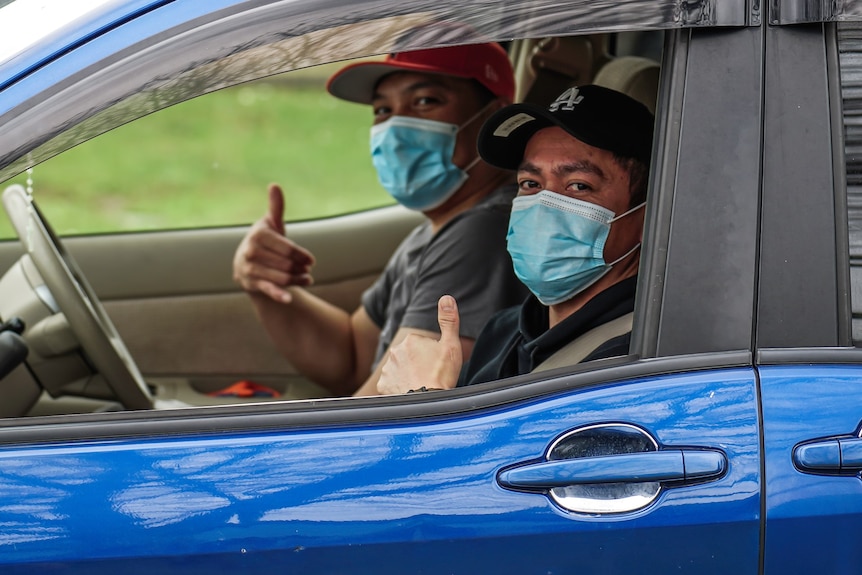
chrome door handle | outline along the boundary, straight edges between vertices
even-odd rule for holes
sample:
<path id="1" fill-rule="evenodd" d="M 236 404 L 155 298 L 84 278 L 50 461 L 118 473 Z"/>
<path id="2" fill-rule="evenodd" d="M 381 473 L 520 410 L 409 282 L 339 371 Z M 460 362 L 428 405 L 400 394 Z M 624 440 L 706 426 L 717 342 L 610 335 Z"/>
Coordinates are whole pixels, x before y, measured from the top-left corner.
<path id="1" fill-rule="evenodd" d="M 794 464 L 801 470 L 815 472 L 849 472 L 862 470 L 862 439 L 855 437 L 851 438 L 836 438 L 817 441 L 797 446 L 794 450 L 793 457 Z"/>
<path id="2" fill-rule="evenodd" d="M 633 483 L 670 481 L 679 482 L 701 481 L 720 477 L 727 469 L 727 460 L 725 454 L 716 450 L 670 450 L 557 460 L 508 469 L 499 473 L 498 480 L 503 487 L 518 489 L 549 489 L 574 485 L 610 483 Z"/>

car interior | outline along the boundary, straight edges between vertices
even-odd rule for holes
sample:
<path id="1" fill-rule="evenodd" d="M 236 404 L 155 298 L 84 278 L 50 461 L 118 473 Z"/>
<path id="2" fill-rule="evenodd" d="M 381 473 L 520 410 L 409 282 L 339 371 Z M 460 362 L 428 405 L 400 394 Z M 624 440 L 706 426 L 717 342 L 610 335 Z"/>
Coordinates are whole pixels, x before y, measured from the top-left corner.
<path id="1" fill-rule="evenodd" d="M 257 320 L 246 295 L 231 280 L 232 255 L 247 228 L 243 226 L 121 234 L 72 236 L 60 240 L 21 186 L 10 186 L 3 196 L 4 207 L 26 249 L 17 242 L 0 242 L 0 268 L 7 270 L 0 281 L 0 363 L 4 400 L 0 406 L 0 417 L 30 416 L 326 398 L 327 391 L 307 380 L 277 353 Z M 663 40 L 662 32 L 637 32 L 520 40 L 507 45 L 516 72 L 518 100 L 546 105 L 567 87 L 592 82 L 627 93 L 655 111 Z M 357 308 L 361 294 L 375 279 L 398 244 L 422 218 L 396 205 L 329 218 L 289 223 L 290 237 L 316 254 L 314 293 L 348 311 Z M 279 397 L 214 397 L 209 394 L 242 380 L 254 381 L 279 391 Z M 362 257 L 356 257 L 357 237 L 361 237 Z"/>

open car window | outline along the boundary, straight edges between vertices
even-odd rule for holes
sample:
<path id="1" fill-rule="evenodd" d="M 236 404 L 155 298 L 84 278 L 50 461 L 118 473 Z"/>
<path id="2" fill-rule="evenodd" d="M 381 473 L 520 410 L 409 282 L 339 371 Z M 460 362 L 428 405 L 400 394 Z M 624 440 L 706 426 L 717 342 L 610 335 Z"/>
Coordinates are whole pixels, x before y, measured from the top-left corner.
<path id="1" fill-rule="evenodd" d="M 0 118 L 6 127 L 0 146 L 0 176 L 29 187 L 58 235 L 181 229 L 186 232 L 124 235 L 115 242 L 101 235 L 71 239 L 69 250 L 92 285 L 92 299 L 100 298 L 153 390 L 193 406 L 220 403 L 203 398 L 247 377 L 287 392 L 284 399 L 317 398 L 321 393 L 277 357 L 247 311 L 236 320 L 242 295 L 230 280 L 228 258 L 247 224 L 263 212 L 265 183 L 281 180 L 288 194 L 287 220 L 303 220 L 290 230 L 317 252 L 328 249 L 335 255 L 321 262 L 314 292 L 348 310 L 356 308 L 361 294 L 417 219 L 396 208 L 349 214 L 392 203 L 381 191 L 367 160 L 368 117 L 362 107 L 336 102 L 321 90 L 321 82 L 343 58 L 368 57 L 393 49 L 409 49 L 491 39 L 505 40 L 518 76 L 518 99 L 545 104 L 565 87 L 594 81 L 631 94 L 662 118 L 660 76 L 667 30 L 755 23 L 756 15 L 745 12 L 682 11 L 674 4 L 632 2 L 642 12 L 635 19 L 623 2 L 608 13 L 589 12 L 587 3 L 573 3 L 563 16 L 556 4 L 526 3 L 453 24 L 444 17 L 459 8 L 443 3 L 435 13 L 359 15 L 350 23 L 323 8 L 310 10 L 301 17 L 278 3 L 251 10 L 227 2 L 220 9 L 170 24 L 171 8 L 156 10 L 95 38 L 68 66 L 56 56 L 45 59 L 7 88 L 0 100 Z M 71 387 L 51 386 L 49 395 L 75 394 L 107 402 L 111 394 L 73 375 Z M 160 124 L 167 131 L 145 160 L 142 152 L 126 153 L 129 146 L 144 146 L 147 132 Z M 88 374 L 89 358 L 80 356 L 71 363 L 41 368 L 47 373 Z M 103 183 L 98 163 L 123 164 L 131 171 L 112 184 Z M 200 317 L 221 318 L 238 329 L 223 338 Z M 41 92 L 37 80 L 57 68 L 62 79 Z M 105 57 L 94 48 L 116 36 L 123 45 Z M 351 254 L 349 240 L 364 232 L 362 259 Z M 11 266 L 18 254 L 13 243 L 0 256 Z M 147 311 L 145 322 L 134 312 L 151 307 L 175 311 L 163 314 Z M 621 364 L 662 352 L 654 350 L 615 361 Z M 86 202 L 78 201 L 66 180 L 75 180 Z M 142 185 L 138 192 L 126 194 L 123 179 Z M 162 266 L 157 273 L 140 263 L 156 259 Z M 560 18 L 568 21 L 569 36 L 560 36 Z M 163 26 L 165 33 L 147 35 L 147 26 Z M 197 127 L 187 123 L 201 109 L 203 118 Z M 244 181 L 232 171 L 238 164 L 248 173 Z M 195 171 L 202 176 L 198 184 L 183 180 Z M 301 159 L 300 152 L 316 157 L 317 165 Z M 29 129 L 38 118 L 40 134 Z M 32 369 L 20 377 L 33 380 Z M 73 411 L 88 411 L 87 402 Z M 233 147 L 219 149 L 222 140 Z"/>
<path id="2" fill-rule="evenodd" d="M 54 234 L 65 237 L 71 254 L 81 262 L 79 275 L 95 286 L 88 298 L 101 301 L 159 405 L 204 406 L 267 400 L 327 397 L 329 392 L 312 384 L 271 351 L 263 328 L 242 308 L 244 296 L 231 282 L 225 255 L 230 253 L 247 225 L 265 212 L 267 182 L 283 184 L 289 235 L 312 249 L 319 261 L 314 292 L 350 312 L 359 304 L 359 297 L 419 215 L 397 211 L 395 216 L 377 216 L 374 208 L 394 203 L 378 183 L 369 158 L 368 137 L 371 115 L 368 107 L 336 100 L 324 91 L 325 79 L 344 64 L 336 63 L 274 76 L 209 93 L 144 116 L 75 146 L 11 180 L 31 191 Z M 628 93 L 654 111 L 657 104 L 663 31 L 655 30 L 509 42 L 523 100 L 545 106 L 568 87 L 593 82 Z M 110 390 L 88 380 L 87 349 L 79 359 L 76 349 L 45 350 L 41 337 L 32 336 L 29 374 L 48 390 L 27 413 L 39 415 L 117 408 Z M 214 334 L 222 329 L 198 331 L 205 315 L 223 318 L 220 324 L 234 326 L 234 345 Z M 264 390 L 249 397 L 212 397 L 247 380 Z M 44 326 L 54 320 L 32 315 L 26 320 L 55 340 L 63 330 Z M 26 306 L 9 304 L 2 315 L 14 317 Z M 119 245 L 105 235 L 125 231 Z M 174 264 L 166 263 L 163 251 L 168 245 Z M 29 380 L 22 370 L 11 379 Z M 17 251 L 8 244 L 6 253 L 17 258 Z M 554 72 L 548 73 L 547 62 L 555 62 Z M 572 363 L 557 357 L 557 366 Z"/>

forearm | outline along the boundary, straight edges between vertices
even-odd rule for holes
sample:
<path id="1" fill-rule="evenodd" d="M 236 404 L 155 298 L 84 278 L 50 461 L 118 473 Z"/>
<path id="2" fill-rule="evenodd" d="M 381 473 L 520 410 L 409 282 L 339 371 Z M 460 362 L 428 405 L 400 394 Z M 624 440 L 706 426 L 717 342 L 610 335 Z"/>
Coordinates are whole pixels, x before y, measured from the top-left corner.
<path id="1" fill-rule="evenodd" d="M 302 374 L 338 395 L 348 394 L 354 391 L 367 374 L 358 375 L 354 347 L 354 336 L 349 313 L 319 298 L 300 288 L 292 288 L 291 293 L 294 299 L 288 304 L 279 303 L 260 293 L 249 293 L 259 319 L 280 353 Z"/>
<path id="2" fill-rule="evenodd" d="M 389 361 L 389 351 L 387 350 L 382 357 L 375 368 L 368 377 L 353 394 L 355 396 L 370 396 L 379 395 L 378 384 L 384 365 Z M 412 328 L 399 328 L 395 334 L 390 345 L 390 349 L 394 346 L 399 346 L 410 334 L 426 338 L 435 340 L 439 339 L 439 334 L 429 331 Z"/>
<path id="3" fill-rule="evenodd" d="M 397 333 L 388 351 L 369 378 L 354 395 L 370 395 L 400 393 L 422 388 L 433 389 L 451 389 L 456 386 L 461 366 L 470 356 L 475 342 L 472 338 L 457 337 L 454 331 L 441 346 L 441 335 L 430 331 L 407 328 L 400 328 Z M 381 387 L 380 382 L 385 379 Z"/>

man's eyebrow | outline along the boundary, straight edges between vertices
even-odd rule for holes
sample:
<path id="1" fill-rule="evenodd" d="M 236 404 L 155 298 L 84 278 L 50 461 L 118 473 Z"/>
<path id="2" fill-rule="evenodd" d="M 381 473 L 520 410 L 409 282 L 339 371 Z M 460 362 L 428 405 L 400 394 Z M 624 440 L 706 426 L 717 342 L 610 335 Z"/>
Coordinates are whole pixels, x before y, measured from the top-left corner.
<path id="1" fill-rule="evenodd" d="M 563 176 L 575 173 L 591 173 L 602 179 L 606 179 L 604 171 L 596 164 L 587 160 L 572 162 L 555 165 L 553 169 L 554 176 Z M 536 175 L 541 174 L 541 170 L 534 164 L 530 162 L 524 162 L 518 167 L 518 171 Z"/>
<path id="2" fill-rule="evenodd" d="M 413 92 L 423 89 L 430 88 L 435 88 L 450 89 L 450 87 L 444 82 L 428 78 L 421 80 L 409 85 L 405 88 L 401 90 L 402 93 Z M 384 98 L 376 89 L 372 95 L 372 101 Z"/>
<path id="3" fill-rule="evenodd" d="M 541 171 L 538 167 L 533 164 L 529 162 L 522 162 L 517 169 L 518 172 L 525 172 L 530 174 L 539 175 Z"/>

